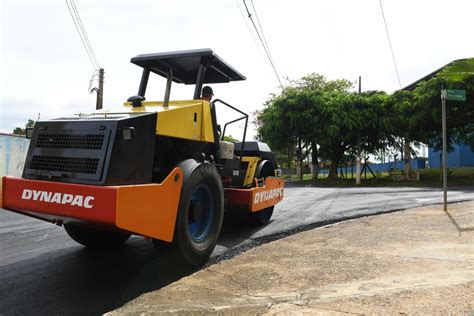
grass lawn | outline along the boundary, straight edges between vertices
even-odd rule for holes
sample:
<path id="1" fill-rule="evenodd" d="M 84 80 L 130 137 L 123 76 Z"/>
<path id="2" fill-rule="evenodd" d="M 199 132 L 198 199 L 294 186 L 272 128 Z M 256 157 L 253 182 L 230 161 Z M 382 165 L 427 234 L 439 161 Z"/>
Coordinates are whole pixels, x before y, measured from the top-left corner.
<path id="1" fill-rule="evenodd" d="M 428 187 L 442 187 L 442 169 L 419 169 L 420 177 L 420 181 L 409 181 L 405 180 L 397 181 L 393 180 L 391 176 L 386 172 L 376 173 L 376 178 L 372 177 L 371 172 L 367 173 L 367 179 L 364 178 L 364 174 L 362 174 L 362 186 L 405 186 Z M 474 167 L 466 167 L 462 168 L 452 168 L 448 169 L 448 186 L 474 186 Z M 303 177 L 303 184 L 311 184 L 315 186 L 326 186 L 349 187 L 355 187 L 355 173 L 353 179 L 348 171 L 347 178 L 339 179 L 336 181 L 327 180 L 327 176 L 320 175 L 318 180 L 313 181 L 310 174 L 305 174 Z M 285 175 L 285 178 L 292 182 L 300 183 L 297 176 L 294 175 L 290 177 Z"/>

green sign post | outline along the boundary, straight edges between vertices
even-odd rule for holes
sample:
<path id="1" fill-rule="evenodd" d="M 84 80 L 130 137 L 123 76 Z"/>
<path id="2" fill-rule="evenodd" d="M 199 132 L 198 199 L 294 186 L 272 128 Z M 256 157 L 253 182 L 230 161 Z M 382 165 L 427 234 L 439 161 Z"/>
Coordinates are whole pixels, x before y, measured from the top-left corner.
<path id="1" fill-rule="evenodd" d="M 466 101 L 466 90 L 445 89 L 441 89 L 442 111 L 442 128 L 443 150 L 443 158 L 442 162 L 443 166 L 443 185 L 444 201 L 443 205 L 444 211 L 447 211 L 447 152 L 446 129 L 446 100 L 453 101 Z"/>
<path id="2" fill-rule="evenodd" d="M 447 100 L 450 101 L 466 101 L 466 92 L 467 91 L 463 90 L 447 89 Z"/>

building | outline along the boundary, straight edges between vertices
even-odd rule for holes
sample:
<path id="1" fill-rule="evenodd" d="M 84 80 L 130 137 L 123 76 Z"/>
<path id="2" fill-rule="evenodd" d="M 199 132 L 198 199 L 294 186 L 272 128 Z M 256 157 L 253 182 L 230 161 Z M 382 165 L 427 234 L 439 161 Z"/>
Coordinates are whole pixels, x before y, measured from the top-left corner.
<path id="1" fill-rule="evenodd" d="M 465 167 L 474 167 L 474 153 L 469 146 L 462 144 L 453 144 L 454 151 L 448 153 L 447 162 L 448 168 Z M 429 148 L 428 159 L 430 168 L 440 168 L 442 164 L 442 151 L 436 151 L 432 148 Z"/>

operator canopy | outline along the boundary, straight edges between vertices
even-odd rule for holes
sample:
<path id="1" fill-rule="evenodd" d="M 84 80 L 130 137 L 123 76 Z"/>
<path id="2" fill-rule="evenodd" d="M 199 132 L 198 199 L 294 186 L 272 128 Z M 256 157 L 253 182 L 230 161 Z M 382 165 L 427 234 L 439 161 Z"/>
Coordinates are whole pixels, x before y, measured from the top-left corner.
<path id="1" fill-rule="evenodd" d="M 131 59 L 132 63 L 144 68 L 161 76 L 167 78 L 170 68 L 172 72 L 172 79 L 174 82 L 188 84 L 199 84 L 226 83 L 232 81 L 246 80 L 246 78 L 235 69 L 228 64 L 210 49 L 205 49 L 187 50 L 170 52 L 146 54 L 137 55 Z M 202 69 L 201 65 L 205 67 L 205 74 L 202 82 L 198 82 L 198 72 Z"/>

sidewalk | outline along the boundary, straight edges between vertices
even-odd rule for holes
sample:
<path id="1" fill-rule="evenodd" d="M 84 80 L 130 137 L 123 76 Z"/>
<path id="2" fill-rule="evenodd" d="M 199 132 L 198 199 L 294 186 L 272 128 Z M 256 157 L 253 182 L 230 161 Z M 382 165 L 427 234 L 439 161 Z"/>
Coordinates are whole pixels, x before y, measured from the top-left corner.
<path id="1" fill-rule="evenodd" d="M 174 313 L 187 314 L 266 314 L 327 314 L 336 315 L 348 313 L 385 314 L 459 314 L 474 315 L 474 201 L 448 205 L 449 214 L 444 213 L 441 206 L 423 207 L 389 214 L 367 217 L 301 233 L 255 248 L 235 258 L 207 268 L 157 291 L 145 294 L 114 311 L 109 315 Z"/>

